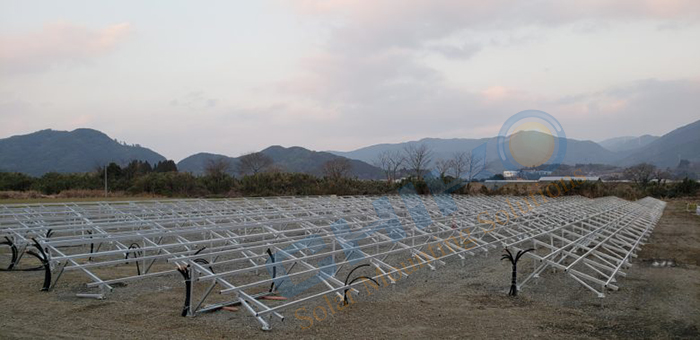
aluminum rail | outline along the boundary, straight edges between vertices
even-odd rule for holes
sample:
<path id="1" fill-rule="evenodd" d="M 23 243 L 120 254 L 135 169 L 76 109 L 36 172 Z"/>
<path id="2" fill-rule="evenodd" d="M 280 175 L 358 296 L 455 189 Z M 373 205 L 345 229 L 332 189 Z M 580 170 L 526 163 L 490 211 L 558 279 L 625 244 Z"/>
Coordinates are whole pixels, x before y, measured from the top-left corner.
<path id="1" fill-rule="evenodd" d="M 630 202 L 612 197 L 593 199 L 575 196 L 553 198 L 541 196 L 421 196 L 406 194 L 393 196 L 331 196 L 204 200 L 174 200 L 14 205 L 0 206 L 0 235 L 12 240 L 20 256 L 36 242 L 46 253 L 47 268 L 53 279 L 49 286 L 54 287 L 65 270 L 86 274 L 88 287 L 100 289 L 101 294 L 90 295 L 102 298 L 112 289 L 114 283 L 173 275 L 179 271 L 186 276 L 191 300 L 185 307 L 186 314 L 192 316 L 231 304 L 239 304 L 266 329 L 272 328 L 272 317 L 283 320 L 282 310 L 311 299 L 330 295 L 337 302 L 361 293 L 357 286 L 373 280 L 393 284 L 423 267 L 436 270 L 452 257 L 466 262 L 467 257 L 504 248 L 520 249 L 537 248 L 527 256 L 535 260 L 533 271 L 517 286 L 518 290 L 549 268 L 557 269 L 600 296 L 608 289 L 618 289 L 615 276 L 624 276 L 631 259 L 650 234 L 664 209 L 665 203 L 651 198 Z M 135 264 L 137 272 L 95 270 Z M 289 299 L 285 301 L 257 299 L 269 294 L 283 294 Z M 231 294 L 234 300 L 220 301 Z M 307 282 L 299 287 L 292 282 Z M 194 290 L 204 284 L 204 290 Z"/>

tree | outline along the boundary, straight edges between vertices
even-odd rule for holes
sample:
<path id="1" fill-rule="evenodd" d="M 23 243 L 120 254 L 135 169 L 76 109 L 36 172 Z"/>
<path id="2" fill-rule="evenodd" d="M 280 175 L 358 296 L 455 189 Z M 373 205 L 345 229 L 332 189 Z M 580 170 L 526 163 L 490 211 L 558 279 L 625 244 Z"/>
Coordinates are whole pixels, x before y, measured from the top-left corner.
<path id="1" fill-rule="evenodd" d="M 666 182 L 666 180 L 672 177 L 672 172 L 670 168 L 665 169 L 667 170 L 660 169 L 656 170 L 653 175 L 656 180 L 657 180 L 659 184 L 662 184 Z"/>
<path id="2" fill-rule="evenodd" d="M 371 163 L 375 166 L 381 169 L 385 174 L 388 183 L 392 181 L 391 171 L 391 168 L 388 157 L 386 157 L 386 152 L 381 152 L 383 153 L 378 154 L 374 161 Z"/>
<path id="3" fill-rule="evenodd" d="M 473 150 L 468 152 L 459 152 L 454 154 L 452 161 L 455 178 L 464 178 L 467 182 L 467 190 L 469 190 L 472 181 L 486 170 L 486 164 L 485 153 L 483 156 Z"/>
<path id="4" fill-rule="evenodd" d="M 447 160 L 441 159 L 435 162 L 435 168 L 438 172 L 440 176 L 441 179 L 444 179 L 447 174 L 454 167 L 453 165 L 453 161 L 451 160 Z"/>
<path id="5" fill-rule="evenodd" d="M 139 163 L 139 173 L 143 174 L 147 174 L 153 171 L 153 168 L 148 161 L 144 161 L 144 162 Z"/>
<path id="6" fill-rule="evenodd" d="M 166 172 L 177 172 L 177 167 L 174 161 L 172 160 L 168 160 L 160 162 L 159 162 L 154 166 L 153 171 L 161 173 Z"/>
<path id="7" fill-rule="evenodd" d="M 113 162 L 111 162 L 107 167 L 107 176 L 111 179 L 119 179 L 122 175 L 122 168 L 117 164 Z"/>
<path id="8" fill-rule="evenodd" d="M 19 173 L 0 172 L 0 191 L 22 191 L 29 190 L 34 182 L 36 182 L 36 179 L 25 174 Z"/>
<path id="9" fill-rule="evenodd" d="M 694 196 L 699 194 L 698 190 L 700 190 L 700 183 L 694 180 L 692 180 L 686 177 L 682 181 L 675 184 L 674 187 L 674 196 Z"/>
<path id="10" fill-rule="evenodd" d="M 263 172 L 267 171 L 273 164 L 273 160 L 268 156 L 260 152 L 254 152 L 243 155 L 239 159 L 238 172 L 242 175 L 252 174 L 254 175 Z"/>
<path id="11" fill-rule="evenodd" d="M 396 180 L 398 175 L 398 171 L 401 166 L 405 163 L 405 159 L 400 151 L 384 151 L 379 154 L 373 163 L 376 166 L 382 169 L 387 177 L 387 181 L 390 182 Z"/>
<path id="12" fill-rule="evenodd" d="M 467 161 L 468 153 L 464 152 L 457 152 L 453 154 L 452 162 L 452 166 L 453 174 L 456 179 L 460 179 L 464 175 L 467 170 Z"/>
<path id="13" fill-rule="evenodd" d="M 206 160 L 204 167 L 204 170 L 206 175 L 216 179 L 222 179 L 230 172 L 231 166 L 230 161 L 224 157 L 215 158 Z"/>
<path id="14" fill-rule="evenodd" d="M 231 186 L 231 181 L 229 175 L 231 168 L 231 163 L 226 157 L 219 157 L 218 158 L 208 159 L 204 165 L 204 169 L 206 176 L 204 177 L 205 185 L 210 192 L 215 193 L 220 193 L 229 190 Z"/>
<path id="15" fill-rule="evenodd" d="M 633 181 L 642 188 L 646 188 L 649 183 L 653 177 L 656 171 L 656 167 L 654 165 L 646 163 L 641 163 L 626 169 L 625 169 L 624 173 L 625 177 Z"/>
<path id="16" fill-rule="evenodd" d="M 130 181 L 138 175 L 142 175 L 144 173 L 140 173 L 141 166 L 142 162 L 139 160 L 133 160 L 125 166 L 122 170 L 122 174 L 126 179 Z"/>
<path id="17" fill-rule="evenodd" d="M 420 180 L 430 164 L 432 159 L 432 151 L 424 144 L 408 144 L 404 149 L 404 155 L 408 166 L 418 178 Z"/>
<path id="18" fill-rule="evenodd" d="M 350 162 L 347 158 L 338 157 L 328 161 L 324 163 L 323 168 L 323 172 L 325 176 L 329 178 L 334 180 L 338 180 L 349 175 L 352 168 L 352 164 Z"/>

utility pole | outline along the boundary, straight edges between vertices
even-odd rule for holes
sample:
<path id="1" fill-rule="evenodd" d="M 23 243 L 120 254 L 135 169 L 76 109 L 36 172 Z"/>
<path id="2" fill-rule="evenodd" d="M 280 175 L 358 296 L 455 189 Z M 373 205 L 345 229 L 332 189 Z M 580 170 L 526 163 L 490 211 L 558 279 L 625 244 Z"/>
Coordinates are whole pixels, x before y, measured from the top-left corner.
<path id="1" fill-rule="evenodd" d="M 104 174 L 104 182 L 105 198 L 107 197 L 108 192 L 107 175 L 107 166 L 105 163 Z"/>

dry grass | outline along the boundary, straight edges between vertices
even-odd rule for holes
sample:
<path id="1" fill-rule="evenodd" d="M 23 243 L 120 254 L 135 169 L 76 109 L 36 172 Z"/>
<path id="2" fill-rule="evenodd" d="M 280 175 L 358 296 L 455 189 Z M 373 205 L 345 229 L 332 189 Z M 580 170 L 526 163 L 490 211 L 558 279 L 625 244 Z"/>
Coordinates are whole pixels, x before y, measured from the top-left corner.
<path id="1" fill-rule="evenodd" d="M 46 199 L 50 197 L 37 191 L 0 191 L 0 202 L 4 200 L 17 200 L 15 201 L 24 200 Z"/>
<path id="2" fill-rule="evenodd" d="M 106 197 L 104 191 L 100 190 L 65 190 L 55 195 L 45 195 L 36 191 L 0 191 L 0 204 L 21 204 L 44 203 L 79 202 L 106 201 L 122 201 L 143 200 L 163 198 L 159 196 L 143 194 L 134 196 L 123 192 L 109 192 Z"/>

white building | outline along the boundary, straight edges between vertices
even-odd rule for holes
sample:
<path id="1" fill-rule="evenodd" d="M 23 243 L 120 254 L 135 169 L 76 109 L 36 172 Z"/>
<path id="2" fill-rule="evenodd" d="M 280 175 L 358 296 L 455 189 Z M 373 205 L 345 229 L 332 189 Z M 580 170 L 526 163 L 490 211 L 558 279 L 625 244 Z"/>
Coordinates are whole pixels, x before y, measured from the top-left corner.
<path id="1" fill-rule="evenodd" d="M 582 177 L 576 176 L 544 176 L 546 177 L 542 177 L 538 180 L 541 182 L 548 182 L 569 181 L 573 180 L 580 181 L 596 181 L 600 180 L 600 177 L 594 176 L 580 176 Z"/>
<path id="2" fill-rule="evenodd" d="M 518 175 L 520 171 L 503 171 L 502 176 L 507 179 L 511 178 L 515 178 L 519 176 Z"/>

